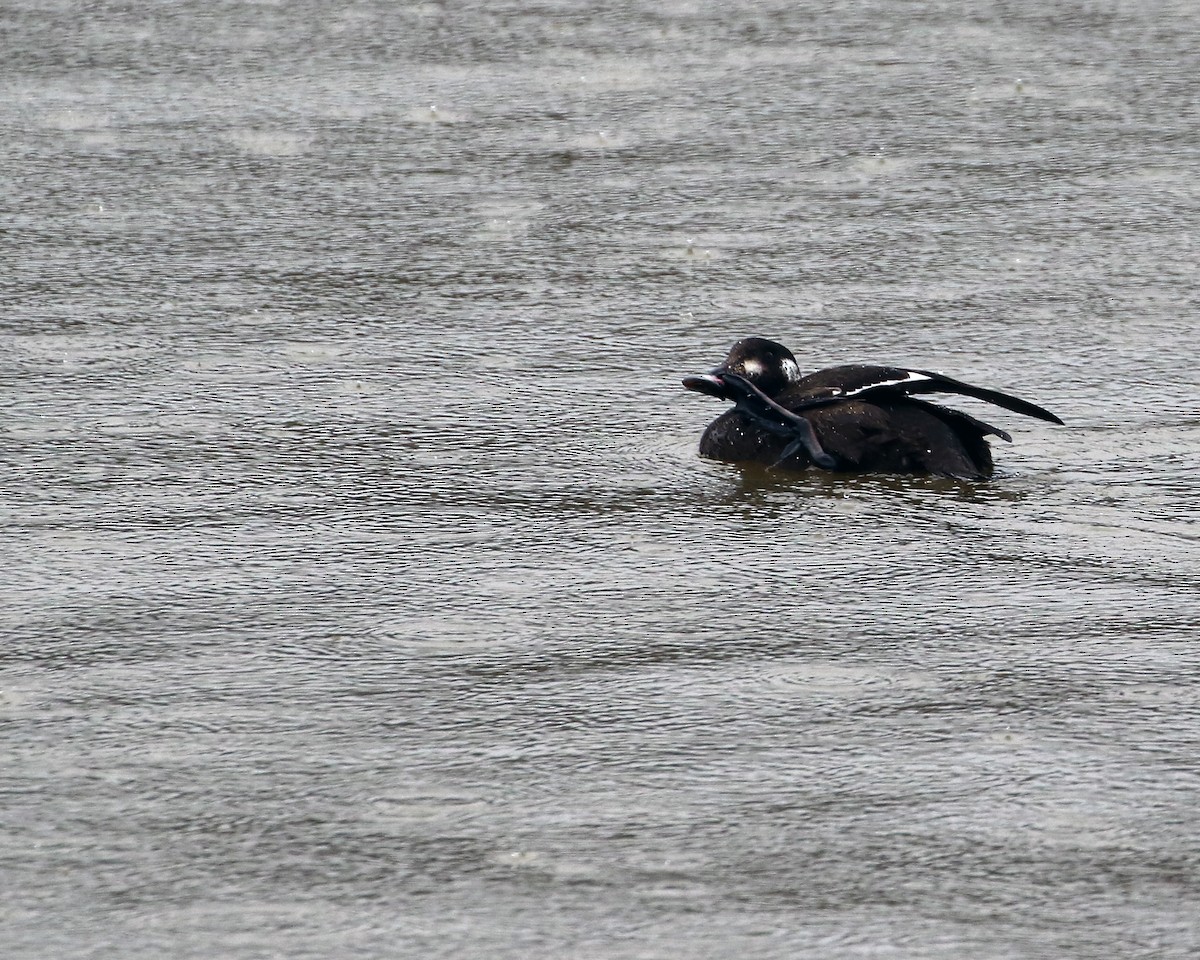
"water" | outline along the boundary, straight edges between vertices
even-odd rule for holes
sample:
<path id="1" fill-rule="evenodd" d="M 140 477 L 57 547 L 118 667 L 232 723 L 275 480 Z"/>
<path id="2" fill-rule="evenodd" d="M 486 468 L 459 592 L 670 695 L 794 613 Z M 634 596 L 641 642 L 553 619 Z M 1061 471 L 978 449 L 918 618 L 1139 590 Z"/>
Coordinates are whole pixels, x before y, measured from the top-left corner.
<path id="1" fill-rule="evenodd" d="M 610 5 L 173 4 L 169 8 L 17 3 L 5 11 L 3 335 L 2 840 L 6 957 L 1184 958 L 1200 953 L 1198 450 L 1200 383 L 1195 372 L 1200 16 L 1191 4 L 843 4 L 831 10 L 764 1 L 717 10 L 681 2 Z M 679 377 L 713 366 L 735 338 L 754 333 L 785 340 L 808 368 L 857 360 L 932 367 L 1048 405 L 1067 427 L 989 413 L 1016 441 L 997 445 L 998 478 L 975 486 L 923 479 L 783 477 L 699 461 L 694 445 L 720 404 L 681 391 Z"/>

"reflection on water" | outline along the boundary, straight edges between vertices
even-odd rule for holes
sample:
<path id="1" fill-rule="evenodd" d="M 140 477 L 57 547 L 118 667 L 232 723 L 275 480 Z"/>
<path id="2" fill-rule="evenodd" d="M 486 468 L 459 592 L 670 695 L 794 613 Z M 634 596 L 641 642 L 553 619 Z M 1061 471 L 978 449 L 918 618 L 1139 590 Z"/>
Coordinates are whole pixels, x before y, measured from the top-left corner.
<path id="1" fill-rule="evenodd" d="M 601 11 L 367 3 L 332 13 L 303 5 L 180 6 L 154 15 L 17 6 L 3 71 L 13 174 L 1 187 L 12 209 L 0 370 L 6 388 L 2 674 L 6 956 L 837 957 L 1192 957 L 1200 947 L 1197 824 L 1197 388 L 1186 345 L 1195 301 L 1196 12 L 1181 3 L 1140 11 L 900 9 L 870 3 L 818 13 L 767 1 L 715 13 L 673 3 Z M 998 415 L 997 478 L 986 483 L 741 469 L 699 460 L 695 443 L 720 404 L 682 392 L 678 380 L 750 333 L 787 341 L 810 369 L 855 360 L 927 367 L 1038 399 L 1067 420 L 1063 428 Z"/>

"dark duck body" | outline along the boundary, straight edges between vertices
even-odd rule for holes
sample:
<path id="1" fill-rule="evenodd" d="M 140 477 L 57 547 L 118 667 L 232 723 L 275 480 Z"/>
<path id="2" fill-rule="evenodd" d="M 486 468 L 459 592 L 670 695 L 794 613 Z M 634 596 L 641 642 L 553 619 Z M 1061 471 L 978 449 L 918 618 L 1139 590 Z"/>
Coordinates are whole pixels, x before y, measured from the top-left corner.
<path id="1" fill-rule="evenodd" d="M 1063 421 L 1042 407 L 1009 395 L 972 385 L 929 371 L 870 365 L 842 365 L 802 376 L 793 354 L 780 344 L 754 336 L 735 343 L 724 363 L 709 374 L 684 378 L 686 388 L 738 404 L 711 423 L 700 441 L 701 456 L 727 462 L 753 462 L 794 470 L 817 466 L 834 471 L 937 475 L 967 480 L 989 478 L 994 471 L 988 436 L 1011 440 L 1007 433 L 964 413 L 913 396 L 924 393 L 955 393 L 981 399 L 1018 413 L 1059 424 Z"/>

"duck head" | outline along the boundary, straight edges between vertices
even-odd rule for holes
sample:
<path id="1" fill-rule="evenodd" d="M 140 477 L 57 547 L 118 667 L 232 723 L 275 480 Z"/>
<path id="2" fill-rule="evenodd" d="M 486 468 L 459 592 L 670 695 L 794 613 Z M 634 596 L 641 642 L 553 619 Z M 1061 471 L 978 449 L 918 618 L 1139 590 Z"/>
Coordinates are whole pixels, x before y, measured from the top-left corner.
<path id="1" fill-rule="evenodd" d="M 734 344 L 724 362 L 708 374 L 689 376 L 682 381 L 685 388 L 721 399 L 736 399 L 722 379 L 725 374 L 735 374 L 747 380 L 769 397 L 777 395 L 800 378 L 799 366 L 793 354 L 780 343 L 757 337 L 749 337 Z"/>

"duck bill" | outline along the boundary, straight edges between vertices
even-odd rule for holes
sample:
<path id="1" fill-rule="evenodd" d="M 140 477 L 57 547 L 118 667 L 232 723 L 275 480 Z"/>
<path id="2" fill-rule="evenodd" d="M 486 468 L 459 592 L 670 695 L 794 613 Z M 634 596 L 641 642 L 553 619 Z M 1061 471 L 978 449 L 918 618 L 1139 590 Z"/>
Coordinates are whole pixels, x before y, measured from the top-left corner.
<path id="1" fill-rule="evenodd" d="M 720 399 L 731 399 L 730 394 L 726 385 L 720 375 L 720 370 L 709 374 L 689 376 L 682 379 L 682 384 L 686 389 L 700 393 Z"/>

